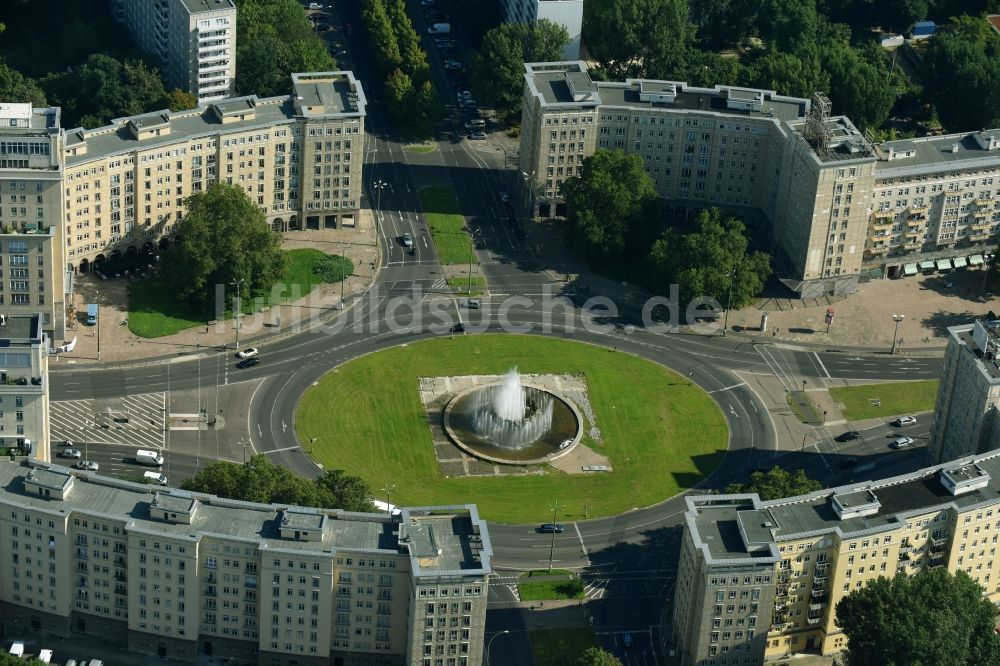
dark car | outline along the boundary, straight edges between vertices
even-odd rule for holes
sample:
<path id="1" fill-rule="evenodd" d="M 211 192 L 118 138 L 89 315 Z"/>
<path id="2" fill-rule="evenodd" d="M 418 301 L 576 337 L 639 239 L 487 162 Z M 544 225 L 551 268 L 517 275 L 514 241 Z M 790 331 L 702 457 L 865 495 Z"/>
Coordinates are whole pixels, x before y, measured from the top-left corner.
<path id="1" fill-rule="evenodd" d="M 835 439 L 835 441 L 840 442 L 845 442 L 854 440 L 859 439 L 861 433 L 851 430 L 853 431 L 847 431 L 839 435 Z"/>
<path id="2" fill-rule="evenodd" d="M 450 328 L 450 333 L 456 333 L 465 334 L 466 330 L 463 323 L 459 322 L 454 325 Z"/>
<path id="3" fill-rule="evenodd" d="M 260 364 L 259 358 L 255 357 L 251 357 L 241 361 L 236 364 L 236 368 L 240 369 L 244 369 L 254 367 Z"/>
<path id="4" fill-rule="evenodd" d="M 556 533 L 556 534 L 564 532 L 564 527 L 560 525 L 556 524 L 541 524 L 538 529 L 539 532 L 544 533 Z"/>
<path id="5" fill-rule="evenodd" d="M 839 464 L 840 468 L 849 468 L 854 466 L 858 464 L 859 460 L 855 457 L 849 457 L 842 460 Z"/>

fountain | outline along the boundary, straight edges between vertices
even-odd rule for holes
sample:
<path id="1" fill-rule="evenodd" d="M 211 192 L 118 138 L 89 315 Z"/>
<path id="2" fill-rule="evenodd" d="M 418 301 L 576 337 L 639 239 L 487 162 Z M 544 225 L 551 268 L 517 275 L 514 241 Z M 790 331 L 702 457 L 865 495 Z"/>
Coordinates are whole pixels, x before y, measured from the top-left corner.
<path id="1" fill-rule="evenodd" d="M 444 413 L 444 426 L 449 435 L 460 447 L 477 456 L 491 460 L 520 464 L 539 462 L 564 453 L 579 439 L 580 417 L 569 403 L 550 391 L 524 383 L 516 368 L 512 368 L 501 381 L 472 388 L 457 395 L 448 403 Z"/>

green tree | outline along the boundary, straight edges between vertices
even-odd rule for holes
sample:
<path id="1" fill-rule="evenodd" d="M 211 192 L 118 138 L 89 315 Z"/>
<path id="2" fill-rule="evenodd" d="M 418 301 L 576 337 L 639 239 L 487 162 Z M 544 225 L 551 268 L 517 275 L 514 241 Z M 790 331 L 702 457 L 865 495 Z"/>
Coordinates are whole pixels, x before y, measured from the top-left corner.
<path id="1" fill-rule="evenodd" d="M 192 93 L 179 89 L 175 89 L 167 92 L 164 101 L 164 106 L 168 108 L 172 111 L 179 111 L 191 109 L 197 107 L 198 103 L 197 97 Z"/>
<path id="2" fill-rule="evenodd" d="M 888 117 L 900 88 L 899 82 L 890 77 L 890 66 L 885 51 L 872 41 L 859 48 L 855 48 L 845 41 L 829 40 L 820 50 L 823 67 L 830 77 L 830 99 L 836 112 L 847 116 L 860 128 L 876 128 L 882 125 Z"/>
<path id="3" fill-rule="evenodd" d="M 240 186 L 214 182 L 207 190 L 193 194 L 185 202 L 187 212 L 175 226 L 176 241 L 166 250 L 164 277 L 175 293 L 196 305 L 206 305 L 215 297 L 216 285 L 225 287 L 242 279 L 251 294 L 269 291 L 282 274 L 285 258 L 280 248 L 280 235 L 269 228 L 263 212 L 252 202 Z"/>
<path id="4" fill-rule="evenodd" d="M 10 67 L 0 59 L 0 99 L 25 103 L 31 103 L 36 107 L 48 106 L 45 93 L 36 81 L 23 75 L 18 71 Z"/>
<path id="5" fill-rule="evenodd" d="M 524 63 L 560 60 L 562 51 L 570 39 L 565 27 L 544 19 L 531 23 L 504 23 L 486 33 L 480 48 L 473 58 L 473 85 L 479 98 L 495 106 L 501 122 L 510 123 L 519 121 L 524 82 Z"/>
<path id="6" fill-rule="evenodd" d="M 757 493 L 762 500 L 770 500 L 796 496 L 822 489 L 822 484 L 815 480 L 808 478 L 803 469 L 798 469 L 793 474 L 775 465 L 771 470 L 766 472 L 754 471 L 750 476 L 749 484 L 732 483 L 726 489 L 726 493 L 732 494 L 741 493 Z"/>
<path id="7" fill-rule="evenodd" d="M 1000 662 L 1000 639 L 994 630 L 997 618 L 997 608 L 983 594 L 984 590 L 962 570 L 953 575 L 944 568 L 921 570 L 911 577 L 901 573 L 892 578 L 881 577 L 869 581 L 865 587 L 841 599 L 836 606 L 836 621 L 848 638 L 846 666 L 865 666 L 872 664 L 891 666 L 997 666 Z"/>
<path id="8" fill-rule="evenodd" d="M 368 485 L 363 479 L 348 474 L 343 470 L 336 469 L 325 471 L 315 482 L 324 506 L 340 508 L 348 511 L 363 512 L 372 512 L 376 510 L 371 498 L 372 492 Z"/>
<path id="9" fill-rule="evenodd" d="M 817 91 L 829 90 L 829 78 L 822 69 L 815 46 L 810 52 L 807 48 L 802 56 L 774 51 L 769 51 L 759 57 L 743 70 L 743 85 L 779 91 L 781 94 L 809 98 Z"/>
<path id="10" fill-rule="evenodd" d="M 816 7 L 816 0 L 759 0 L 757 10 L 757 23 L 759 35 L 772 49 L 785 53 L 799 53 L 813 46 L 816 42 L 819 19 Z"/>
<path id="11" fill-rule="evenodd" d="M 963 16 L 955 19 L 949 31 L 940 33 L 931 40 L 925 54 L 925 85 L 936 108 L 940 121 L 948 131 L 957 132 L 1000 126 L 1000 37 L 979 17 Z"/>
<path id="12" fill-rule="evenodd" d="M 743 222 L 736 218 L 724 215 L 716 208 L 699 212 L 693 231 L 682 235 L 671 229 L 653 244 L 649 256 L 654 284 L 661 289 L 667 284 L 677 283 L 681 297 L 685 302 L 697 297 L 710 297 L 727 307 L 731 290 L 732 308 L 739 308 L 749 303 L 761 290 L 770 273 L 770 259 L 764 252 L 750 252 Z"/>
<path id="13" fill-rule="evenodd" d="M 677 78 L 684 70 L 694 38 L 694 28 L 689 19 L 690 13 L 687 0 L 589 0 L 584 6 L 584 39 L 593 57 L 614 81 L 629 77 L 664 78 Z"/>
<path id="14" fill-rule="evenodd" d="M 580 654 L 574 662 L 574 666 L 622 666 L 622 662 L 614 655 L 598 647 L 589 647 Z"/>
<path id="15" fill-rule="evenodd" d="M 561 194 L 565 197 L 569 212 L 569 225 L 579 248 L 594 259 L 619 258 L 625 253 L 627 243 L 634 249 L 641 245 L 641 239 L 655 220 L 655 207 L 659 201 L 654 182 L 645 171 L 642 156 L 629 155 L 621 151 L 598 150 L 590 157 L 585 159 L 578 176 L 566 180 L 561 187 Z"/>

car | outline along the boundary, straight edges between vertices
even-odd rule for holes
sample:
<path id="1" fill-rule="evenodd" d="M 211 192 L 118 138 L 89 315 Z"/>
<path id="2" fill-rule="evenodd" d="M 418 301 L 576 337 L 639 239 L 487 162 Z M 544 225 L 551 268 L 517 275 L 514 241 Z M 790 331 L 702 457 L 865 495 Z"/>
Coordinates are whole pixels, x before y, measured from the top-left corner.
<path id="1" fill-rule="evenodd" d="M 71 440 L 65 440 L 62 444 L 62 446 L 67 447 L 74 447 L 75 445 L 73 441 Z"/>
<path id="2" fill-rule="evenodd" d="M 435 39 L 435 45 L 440 48 L 454 48 L 456 45 L 455 41 L 450 39 Z"/>
<path id="3" fill-rule="evenodd" d="M 473 132 L 469 133 L 468 138 L 471 140 L 485 140 L 487 137 L 486 133 L 482 131 Z"/>
<path id="4" fill-rule="evenodd" d="M 457 72 L 461 72 L 464 68 L 462 64 L 457 62 L 446 62 L 444 66 L 447 71 Z"/>
<path id="5" fill-rule="evenodd" d="M 465 306 L 469 309 L 480 309 L 481 305 L 480 301 L 477 299 L 469 299 L 465 302 Z"/>
<path id="6" fill-rule="evenodd" d="M 453 325 L 450 329 L 450 333 L 457 333 L 464 334 L 466 331 L 465 327 L 463 323 L 460 322 Z"/>
<path id="7" fill-rule="evenodd" d="M 859 438 L 861 434 L 856 431 L 847 431 L 839 435 L 835 439 L 835 441 L 840 442 L 845 442 L 854 440 Z"/>
<path id="8" fill-rule="evenodd" d="M 915 440 L 910 437 L 898 437 L 891 442 L 889 446 L 893 449 L 899 449 L 907 447 L 913 444 Z"/>
<path id="9" fill-rule="evenodd" d="M 260 363 L 259 359 L 255 357 L 251 357 L 241 361 L 236 364 L 236 368 L 241 369 L 251 368 L 256 366 Z"/>
<path id="10" fill-rule="evenodd" d="M 431 7 L 435 4 L 435 0 L 420 0 L 420 3 L 422 7 Z"/>
<path id="11" fill-rule="evenodd" d="M 903 416 L 898 418 L 891 422 L 891 425 L 899 427 L 914 425 L 918 422 L 914 416 Z"/>
<path id="12" fill-rule="evenodd" d="M 95 472 L 99 471 L 99 465 L 97 462 L 80 460 L 72 466 L 77 469 Z"/>
<path id="13" fill-rule="evenodd" d="M 633 646 L 633 641 L 631 633 L 627 632 L 622 635 L 622 644 L 625 649 L 629 649 Z"/>
<path id="14" fill-rule="evenodd" d="M 472 95 L 470 91 L 466 89 L 459 89 L 456 93 L 456 97 L 458 102 L 460 103 L 472 97 Z"/>
<path id="15" fill-rule="evenodd" d="M 253 357 L 259 355 L 259 350 L 253 347 L 249 347 L 236 353 L 236 357 L 241 359 L 245 359 Z"/>
<path id="16" fill-rule="evenodd" d="M 62 450 L 58 452 L 58 457 L 80 459 L 82 458 L 82 454 L 80 450 L 72 448 L 67 448 Z"/>
<path id="17" fill-rule="evenodd" d="M 556 534 L 564 532 L 564 527 L 558 524 L 547 523 L 539 525 L 538 531 L 542 533 L 551 533 Z"/>
<path id="18" fill-rule="evenodd" d="M 509 194 L 505 191 L 501 191 L 499 194 L 499 197 L 502 203 L 509 203 L 510 199 Z"/>
<path id="19" fill-rule="evenodd" d="M 471 130 L 469 131 L 478 130 L 482 131 L 485 127 L 485 121 L 481 119 L 470 119 L 464 123 L 465 130 Z"/>
<path id="20" fill-rule="evenodd" d="M 859 461 L 858 458 L 852 456 L 844 459 L 840 461 L 839 466 L 842 468 L 849 468 L 857 465 Z"/>
<path id="21" fill-rule="evenodd" d="M 411 233 L 404 233 L 402 242 L 404 247 L 409 248 L 414 246 L 414 242 Z"/>
<path id="22" fill-rule="evenodd" d="M 320 4 L 321 3 L 310 2 L 308 6 L 309 10 L 320 10 L 324 8 L 324 5 Z"/>

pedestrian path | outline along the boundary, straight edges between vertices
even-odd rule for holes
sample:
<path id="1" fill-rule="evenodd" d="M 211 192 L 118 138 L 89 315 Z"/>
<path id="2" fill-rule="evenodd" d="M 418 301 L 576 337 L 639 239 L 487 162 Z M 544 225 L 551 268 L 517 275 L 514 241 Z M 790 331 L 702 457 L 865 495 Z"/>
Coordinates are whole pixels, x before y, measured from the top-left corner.
<path id="1" fill-rule="evenodd" d="M 54 401 L 50 404 L 50 436 L 52 442 L 72 441 L 79 444 L 84 442 L 93 443 L 120 444 L 142 448 L 164 448 L 165 436 L 166 392 L 155 393 L 137 394 L 111 400 L 86 399 L 82 400 Z"/>

